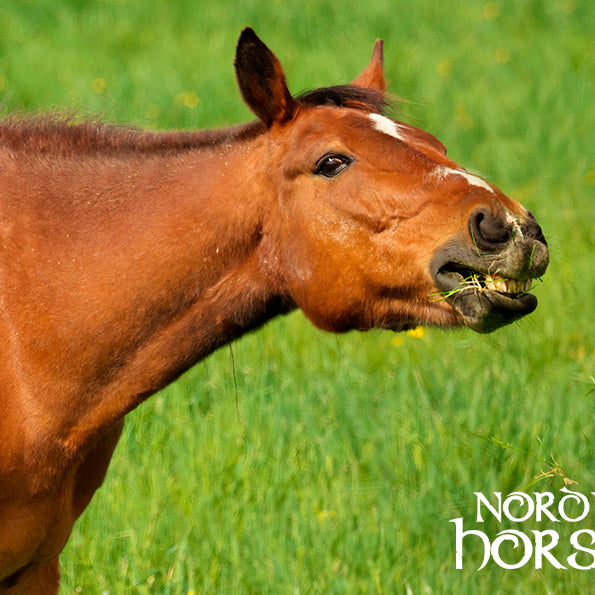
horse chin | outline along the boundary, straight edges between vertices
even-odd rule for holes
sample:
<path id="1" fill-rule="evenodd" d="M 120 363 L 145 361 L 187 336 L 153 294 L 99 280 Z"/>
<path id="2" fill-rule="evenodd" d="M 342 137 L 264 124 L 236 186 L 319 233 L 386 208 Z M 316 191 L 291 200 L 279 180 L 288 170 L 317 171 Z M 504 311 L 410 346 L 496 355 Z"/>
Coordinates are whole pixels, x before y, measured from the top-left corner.
<path id="1" fill-rule="evenodd" d="M 445 299 L 461 317 L 465 325 L 478 333 L 489 333 L 501 327 L 511 323 L 534 311 L 537 306 L 537 299 L 533 294 L 527 293 L 517 296 L 511 296 L 497 292 L 488 290 L 465 289 Z"/>

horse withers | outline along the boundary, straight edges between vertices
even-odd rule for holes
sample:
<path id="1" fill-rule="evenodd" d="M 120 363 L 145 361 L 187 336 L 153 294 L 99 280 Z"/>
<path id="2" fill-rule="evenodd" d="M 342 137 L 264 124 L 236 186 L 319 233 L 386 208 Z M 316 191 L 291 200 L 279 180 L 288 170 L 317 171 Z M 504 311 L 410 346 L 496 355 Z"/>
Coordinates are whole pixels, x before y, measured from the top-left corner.
<path id="1" fill-rule="evenodd" d="M 258 121 L 218 131 L 157 133 L 51 116 L 7 117 L 0 124 L 0 472 L 0 592 L 49 594 L 58 590 L 58 557 L 76 521 L 102 482 L 128 412 L 214 350 L 278 315 L 299 307 L 316 326 L 334 332 L 377 327 L 397 331 L 423 325 L 446 327 L 465 325 L 486 333 L 532 312 L 537 301 L 529 292 L 532 280 L 544 274 L 548 261 L 547 245 L 533 215 L 488 182 L 447 159 L 445 147 L 430 134 L 386 117 L 381 41 L 376 43 L 370 64 L 351 84 L 320 89 L 295 97 L 289 92 L 280 62 L 249 28 L 239 37 L 235 65 L 240 91 Z"/>

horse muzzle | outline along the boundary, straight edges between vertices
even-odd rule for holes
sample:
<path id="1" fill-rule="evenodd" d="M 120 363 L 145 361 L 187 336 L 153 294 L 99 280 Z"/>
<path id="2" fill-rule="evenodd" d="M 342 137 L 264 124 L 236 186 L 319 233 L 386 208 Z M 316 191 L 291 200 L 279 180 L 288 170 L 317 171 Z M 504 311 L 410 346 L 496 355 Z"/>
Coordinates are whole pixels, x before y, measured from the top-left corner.
<path id="1" fill-rule="evenodd" d="M 533 280 L 542 276 L 548 266 L 549 258 L 547 243 L 538 224 L 529 211 L 518 217 L 508 212 L 494 214 L 488 207 L 481 207 L 471 213 L 468 223 L 468 230 L 455 235 L 435 253 L 430 265 L 430 271 L 438 292 L 431 297 L 436 300 L 444 300 L 459 314 L 465 325 L 480 333 L 487 333 L 512 322 L 534 311 L 537 306 L 537 298 L 529 292 Z"/>

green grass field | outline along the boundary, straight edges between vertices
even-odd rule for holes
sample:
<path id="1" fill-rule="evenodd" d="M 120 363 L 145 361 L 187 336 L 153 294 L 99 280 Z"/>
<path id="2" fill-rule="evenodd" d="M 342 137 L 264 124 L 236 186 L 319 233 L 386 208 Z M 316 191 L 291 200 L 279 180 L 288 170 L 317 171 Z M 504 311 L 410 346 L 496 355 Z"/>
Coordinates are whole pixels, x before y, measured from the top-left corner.
<path id="1" fill-rule="evenodd" d="M 430 593 L 592 593 L 594 570 L 558 569 L 547 563 L 538 571 L 533 560 L 518 570 L 501 569 L 493 560 L 481 571 L 479 541 L 466 540 L 464 569 L 455 569 L 455 518 L 464 517 L 466 528 L 486 530 L 493 539 L 500 530 L 553 528 L 545 523 L 475 523 L 475 492 L 558 491 L 568 479 L 580 493 L 595 492 L 594 268 L 595 120 L 595 5 L 587 0 L 452 1 L 345 0 L 341 2 L 106 0 L 1 0 L 0 87 L 4 110 L 77 109 L 80 113 L 151 128 L 206 128 L 246 121 L 252 117 L 236 90 L 233 68 L 235 44 L 242 27 L 251 25 L 280 58 L 293 91 L 350 81 L 367 65 L 375 38 L 383 37 L 390 90 L 402 98 L 399 118 L 432 132 L 446 144 L 453 159 L 487 178 L 529 208 L 540 222 L 551 247 L 551 266 L 535 291 L 541 305 L 529 318 L 485 337 L 468 330 L 444 332 L 433 329 L 400 335 L 372 332 L 334 336 L 315 330 L 298 311 L 219 351 L 130 415 L 104 486 L 77 524 L 62 557 L 63 593 L 269 593 L 273 594 Z M 569 534 L 577 528 L 595 530 L 595 498 L 590 515 L 579 523 L 560 523 L 559 561 L 566 563 Z M 502 549 L 509 561 L 520 559 L 520 553 Z M 584 553 L 581 564 L 591 565 L 594 556 Z"/>

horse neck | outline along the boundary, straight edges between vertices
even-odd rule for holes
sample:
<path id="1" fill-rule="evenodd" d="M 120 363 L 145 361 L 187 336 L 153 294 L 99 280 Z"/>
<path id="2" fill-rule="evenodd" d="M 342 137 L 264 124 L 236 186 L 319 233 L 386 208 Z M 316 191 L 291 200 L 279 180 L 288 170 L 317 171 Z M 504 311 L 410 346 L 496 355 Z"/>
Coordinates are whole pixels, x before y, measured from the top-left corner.
<path id="1" fill-rule="evenodd" d="M 293 306 L 276 291 L 274 275 L 266 268 L 265 220 L 272 207 L 272 196 L 260 165 L 266 140 L 259 137 L 251 140 L 172 156 L 119 162 L 112 159 L 79 165 L 73 193 L 81 195 L 93 183 L 117 189 L 117 194 L 83 211 L 69 233 L 60 228 L 59 236 L 79 236 L 78 261 L 69 271 L 84 271 L 78 280 L 57 271 L 45 305 L 64 326 L 60 334 L 69 338 L 64 342 L 54 334 L 48 334 L 46 349 L 36 349 L 44 354 L 42 379 L 47 386 L 47 370 L 61 370 L 52 395 L 43 396 L 42 410 L 56 420 L 62 449 L 73 454 L 139 404 L 217 348 Z M 52 251 L 66 255 L 72 247 L 52 244 Z M 97 231 L 92 228 L 110 216 L 110 224 Z M 55 183 L 64 185 L 69 176 L 62 172 Z"/>

